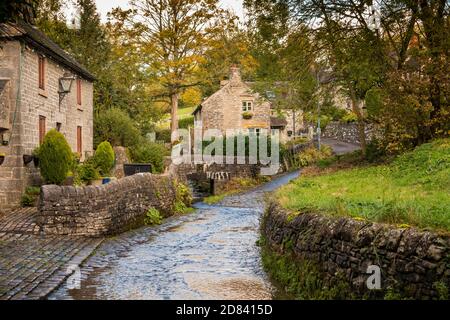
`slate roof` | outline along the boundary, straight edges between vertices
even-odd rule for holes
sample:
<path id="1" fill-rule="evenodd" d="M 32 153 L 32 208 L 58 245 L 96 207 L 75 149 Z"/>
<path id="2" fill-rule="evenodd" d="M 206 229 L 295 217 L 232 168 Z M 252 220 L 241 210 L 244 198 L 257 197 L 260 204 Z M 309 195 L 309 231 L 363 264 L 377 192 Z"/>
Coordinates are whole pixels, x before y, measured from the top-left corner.
<path id="1" fill-rule="evenodd" d="M 79 75 L 88 80 L 93 81 L 95 80 L 95 76 L 89 72 L 86 68 L 79 63 L 71 56 L 55 43 L 51 40 L 42 32 L 35 27 L 20 21 L 16 23 L 10 23 L 0 24 L 0 39 L 6 39 L 10 40 L 15 39 L 19 39 L 45 54 L 51 57 L 55 60 Z"/>
<path id="2" fill-rule="evenodd" d="M 287 122 L 284 118 L 272 117 L 270 119 L 270 126 L 273 127 L 285 127 L 287 126 Z"/>

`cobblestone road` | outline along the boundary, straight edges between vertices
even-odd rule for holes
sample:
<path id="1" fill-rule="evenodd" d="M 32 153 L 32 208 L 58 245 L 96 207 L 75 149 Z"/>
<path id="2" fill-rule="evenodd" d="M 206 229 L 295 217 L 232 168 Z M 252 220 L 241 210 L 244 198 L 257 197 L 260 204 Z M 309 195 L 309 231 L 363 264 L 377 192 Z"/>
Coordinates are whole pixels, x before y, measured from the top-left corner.
<path id="1" fill-rule="evenodd" d="M 92 239 L 76 237 L 46 236 L 39 235 L 39 229 L 34 220 L 37 212 L 35 208 L 27 208 L 14 211 L 0 217 L 0 300 L 17 299 L 43 299 L 63 282 L 72 273 L 68 266 L 78 266 L 93 252 L 102 241 L 102 239 Z"/>

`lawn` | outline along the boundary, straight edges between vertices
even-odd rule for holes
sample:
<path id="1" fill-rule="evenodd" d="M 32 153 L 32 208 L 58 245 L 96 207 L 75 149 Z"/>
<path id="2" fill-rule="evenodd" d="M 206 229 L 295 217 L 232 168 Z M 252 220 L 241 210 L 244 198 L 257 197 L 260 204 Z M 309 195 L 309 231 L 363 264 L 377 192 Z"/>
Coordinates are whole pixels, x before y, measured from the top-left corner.
<path id="1" fill-rule="evenodd" d="M 300 177 L 277 191 L 276 196 L 285 208 L 298 212 L 314 212 L 335 215 L 342 215 L 361 218 L 373 221 L 416 226 L 422 228 L 436 229 L 450 231 L 450 139 L 441 139 L 421 146 L 410 152 L 400 156 L 389 164 L 340 170 L 333 173 L 311 177 Z"/>

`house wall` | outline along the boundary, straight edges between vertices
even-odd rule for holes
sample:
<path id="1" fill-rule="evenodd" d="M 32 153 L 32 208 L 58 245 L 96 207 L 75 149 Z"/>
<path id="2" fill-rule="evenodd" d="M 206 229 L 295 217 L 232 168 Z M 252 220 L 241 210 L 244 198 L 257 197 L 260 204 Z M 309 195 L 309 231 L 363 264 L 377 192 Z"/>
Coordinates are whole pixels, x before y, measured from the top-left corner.
<path id="1" fill-rule="evenodd" d="M 201 117 L 204 130 L 211 129 L 218 129 L 224 132 L 228 129 L 236 129 L 259 128 L 270 129 L 270 103 L 259 97 L 258 93 L 253 93 L 249 86 L 241 80 L 238 70 L 232 70 L 230 80 L 222 88 L 207 99 L 202 105 Z M 242 117 L 242 101 L 253 101 L 253 107 L 252 109 L 253 117 L 247 120 Z"/>
<path id="2" fill-rule="evenodd" d="M 74 81 L 70 92 L 59 105 L 59 80 L 68 69 L 52 61 L 50 57 L 46 57 L 46 91 L 39 90 L 38 79 L 38 52 L 28 46 L 17 41 L 2 42 L 2 53 L 0 57 L 0 79 L 5 78 L 9 79 L 10 130 L 5 133 L 6 138 L 11 133 L 9 145 L 0 147 L 0 153 L 6 153 L 5 161 L 0 167 L 0 213 L 18 205 L 22 194 L 27 185 L 38 183 L 39 179 L 38 171 L 31 162 L 25 166 L 22 158 L 24 154 L 31 155 L 33 151 L 39 144 L 39 116 L 44 116 L 46 120 L 46 132 L 56 127 L 56 122 L 61 123 L 61 130 L 73 151 L 77 151 L 77 126 L 82 126 L 82 159 L 93 150 L 93 84 L 82 78 L 82 106 L 78 107 L 76 101 L 76 85 Z"/>

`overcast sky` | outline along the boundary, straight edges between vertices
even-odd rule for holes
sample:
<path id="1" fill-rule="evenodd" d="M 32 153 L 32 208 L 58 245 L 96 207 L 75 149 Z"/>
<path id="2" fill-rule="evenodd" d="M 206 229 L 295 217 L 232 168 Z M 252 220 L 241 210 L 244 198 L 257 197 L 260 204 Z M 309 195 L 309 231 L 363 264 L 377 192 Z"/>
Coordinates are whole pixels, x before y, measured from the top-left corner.
<path id="1" fill-rule="evenodd" d="M 118 6 L 126 8 L 129 0 L 95 0 L 97 8 L 101 15 L 103 20 L 106 20 L 106 14 L 113 8 Z M 243 16 L 243 11 L 242 4 L 243 0 L 220 0 L 222 7 L 228 9 L 232 9 L 242 20 Z"/>

